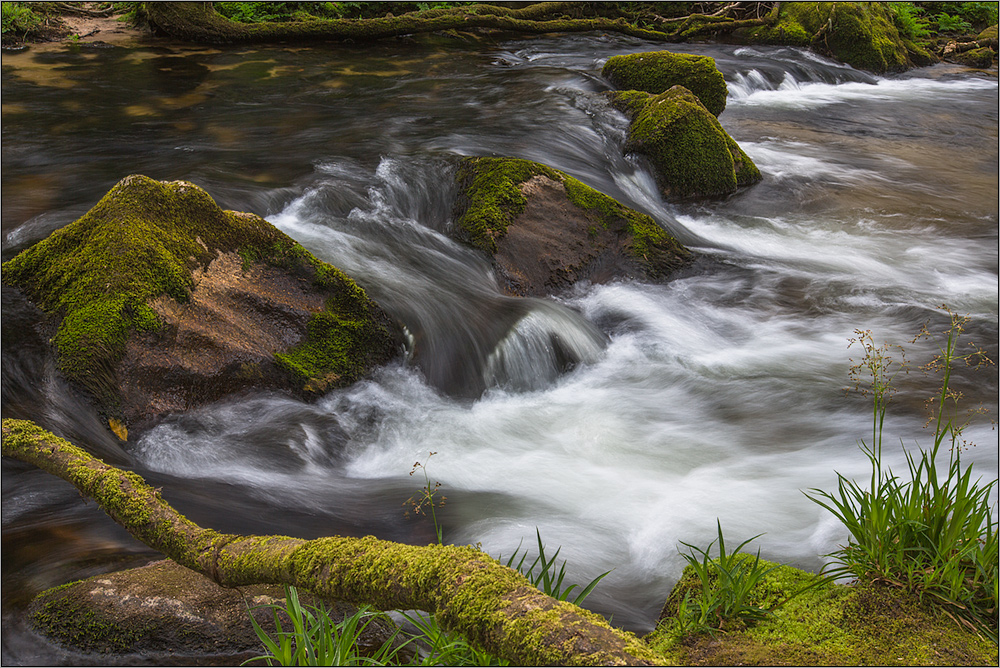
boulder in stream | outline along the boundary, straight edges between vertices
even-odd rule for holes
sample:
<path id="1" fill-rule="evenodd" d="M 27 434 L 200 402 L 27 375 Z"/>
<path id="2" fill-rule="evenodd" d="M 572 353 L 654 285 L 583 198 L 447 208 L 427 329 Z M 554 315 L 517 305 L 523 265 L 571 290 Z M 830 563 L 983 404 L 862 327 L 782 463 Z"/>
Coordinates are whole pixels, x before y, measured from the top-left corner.
<path id="1" fill-rule="evenodd" d="M 22 289 L 32 301 L 60 322 L 53 340 L 61 373 L 91 394 L 119 437 L 125 438 L 127 427 L 176 411 L 184 411 L 246 389 L 274 389 L 305 396 L 350 383 L 397 353 L 395 325 L 352 279 L 335 267 L 321 261 L 258 215 L 222 210 L 206 192 L 188 181 L 162 182 L 134 174 L 122 180 L 90 211 L 2 265 L 3 282 Z"/>
<path id="2" fill-rule="evenodd" d="M 752 161 L 722 127 L 717 119 L 694 94 L 682 86 L 675 86 L 657 96 L 639 91 L 625 91 L 611 94 L 612 104 L 631 118 L 625 151 L 646 156 L 653 167 L 659 187 L 666 198 L 696 198 L 725 196 L 761 180 L 761 174 Z"/>
<path id="3" fill-rule="evenodd" d="M 666 276 L 691 260 L 694 255 L 673 238 L 649 216 L 633 210 L 562 172 L 541 164 L 522 159 L 481 157 L 464 159 L 458 171 L 459 194 L 455 209 L 456 233 L 459 238 L 489 254 L 504 292 L 517 296 L 546 296 L 565 289 L 582 279 L 600 283 L 621 277 L 656 279 Z"/>
<path id="4" fill-rule="evenodd" d="M 274 615 L 268 606 L 274 604 L 284 607 L 284 592 L 281 586 L 257 585 L 233 589 L 221 587 L 207 578 L 169 560 L 162 560 L 142 567 L 96 576 L 50 589 L 38 595 L 29 606 L 28 615 L 34 629 L 43 636 L 72 651 L 96 658 L 100 656 L 116 657 L 116 662 L 129 656 L 142 657 L 134 665 L 235 665 L 264 653 L 265 649 L 250 623 L 250 613 L 271 637 L 275 637 Z M 380 616 L 373 619 L 362 636 L 359 649 L 362 653 L 374 651 L 392 636 L 395 625 L 386 617 Z M 325 604 L 335 622 L 355 612 L 354 607 L 340 601 Z M 303 591 L 302 602 L 308 605 L 320 605 Z M 285 616 L 282 622 L 286 629 L 291 625 Z"/>
<path id="5" fill-rule="evenodd" d="M 718 116 L 725 109 L 728 90 L 723 75 L 717 68 L 713 57 L 659 51 L 611 56 L 603 67 L 602 73 L 617 89 L 642 91 L 654 95 L 662 93 L 677 85 L 683 86 L 692 92 L 713 115 Z"/>

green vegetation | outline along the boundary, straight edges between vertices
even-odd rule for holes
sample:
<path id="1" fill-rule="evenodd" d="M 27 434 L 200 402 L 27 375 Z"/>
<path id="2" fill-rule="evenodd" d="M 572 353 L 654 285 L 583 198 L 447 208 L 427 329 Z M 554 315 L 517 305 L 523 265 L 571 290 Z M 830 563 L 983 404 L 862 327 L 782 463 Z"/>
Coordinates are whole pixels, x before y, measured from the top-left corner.
<path id="1" fill-rule="evenodd" d="M 727 93 L 726 83 L 711 57 L 685 54 L 677 54 L 666 51 L 611 56 L 602 69 L 602 75 L 609 79 L 615 87 L 624 90 L 642 91 L 654 95 L 662 93 L 677 85 L 683 86 L 692 92 L 710 112 L 717 116 L 725 109 Z"/>
<path id="2" fill-rule="evenodd" d="M 276 628 L 276 638 L 272 639 L 253 616 L 249 616 L 255 632 L 269 653 L 245 661 L 242 665 L 263 660 L 269 665 L 294 666 L 335 666 L 390 665 L 402 648 L 403 644 L 394 644 L 395 634 L 383 642 L 375 651 L 368 654 L 363 653 L 359 645 L 360 638 L 378 615 L 365 606 L 338 622 L 333 622 L 325 605 L 316 606 L 304 605 L 300 602 L 296 588 L 285 586 L 285 605 L 273 604 L 259 607 L 272 609 Z M 282 615 L 291 623 L 291 629 L 286 631 L 282 624 Z"/>
<path id="3" fill-rule="evenodd" d="M 34 11 L 32 6 L 39 3 L 7 2 L 1 2 L 0 7 L 2 14 L 2 34 L 15 36 L 22 39 L 39 29 L 43 25 L 45 18 Z"/>
<path id="4" fill-rule="evenodd" d="M 634 91 L 613 94 L 612 103 L 632 118 L 625 151 L 644 155 L 650 160 L 664 196 L 670 198 L 689 198 L 723 196 L 760 181 L 762 175 L 750 159 L 694 94 L 679 85 L 656 96 Z"/>
<path id="5" fill-rule="evenodd" d="M 892 393 L 893 361 L 886 347 L 875 347 L 870 332 L 859 332 L 855 341 L 865 349 L 864 361 L 854 369 L 858 377 L 869 384 L 874 406 L 872 444 L 860 443 L 873 468 L 867 489 L 840 475 L 837 493 L 814 490 L 810 498 L 835 514 L 851 533 L 850 543 L 832 554 L 839 566 L 832 571 L 901 588 L 923 600 L 931 600 L 944 608 L 949 615 L 997 640 L 998 599 L 998 522 L 992 511 L 990 495 L 998 483 L 996 479 L 985 483 L 972 477 L 972 466 L 964 467 L 961 461 L 963 421 L 955 414 L 960 395 L 949 388 L 953 367 L 959 361 L 976 367 L 990 362 L 979 348 L 963 356 L 957 352 L 959 337 L 967 320 L 949 312 L 952 318 L 945 345 L 927 368 L 943 373 L 941 389 L 933 404 L 934 442 L 930 449 L 906 453 L 910 479 L 898 478 L 882 461 L 882 431 L 886 408 Z M 946 444 L 948 464 L 939 471 L 938 461 Z"/>
<path id="6" fill-rule="evenodd" d="M 555 570 L 555 563 L 562 547 L 558 548 L 551 558 L 546 558 L 540 533 L 536 527 L 536 534 L 538 549 L 538 554 L 533 562 L 526 566 L 525 562 L 528 555 L 527 548 L 516 565 L 514 563 L 520 549 L 520 545 L 508 559 L 505 563 L 506 566 L 516 569 L 528 578 L 534 586 L 557 600 L 564 601 L 569 601 L 575 605 L 581 605 L 601 580 L 608 575 L 610 571 L 605 572 L 594 579 L 577 594 L 573 599 L 569 598 L 571 593 L 578 585 L 572 584 L 565 589 L 561 589 L 565 576 L 566 561 L 560 567 L 557 574 Z"/>

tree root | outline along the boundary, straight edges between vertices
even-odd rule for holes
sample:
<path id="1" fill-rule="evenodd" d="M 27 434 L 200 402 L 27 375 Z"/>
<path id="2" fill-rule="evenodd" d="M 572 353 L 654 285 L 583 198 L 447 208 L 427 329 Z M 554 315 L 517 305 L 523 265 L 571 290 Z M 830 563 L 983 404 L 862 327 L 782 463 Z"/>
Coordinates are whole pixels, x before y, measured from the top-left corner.
<path id="1" fill-rule="evenodd" d="M 518 665 L 653 665 L 664 661 L 634 635 L 614 629 L 600 616 L 539 592 L 520 574 L 474 548 L 436 545 L 417 547 L 369 538 L 332 537 L 306 540 L 282 536 L 247 536 L 221 533 L 198 526 L 176 511 L 137 474 L 113 467 L 29 421 L 5 419 L 2 423 L 2 454 L 36 466 L 73 484 L 137 539 L 179 563 L 227 587 L 255 584 L 286 584 L 306 589 L 321 597 L 370 604 L 382 610 L 419 609 L 434 613 L 445 628 L 461 632 L 470 642 Z"/>

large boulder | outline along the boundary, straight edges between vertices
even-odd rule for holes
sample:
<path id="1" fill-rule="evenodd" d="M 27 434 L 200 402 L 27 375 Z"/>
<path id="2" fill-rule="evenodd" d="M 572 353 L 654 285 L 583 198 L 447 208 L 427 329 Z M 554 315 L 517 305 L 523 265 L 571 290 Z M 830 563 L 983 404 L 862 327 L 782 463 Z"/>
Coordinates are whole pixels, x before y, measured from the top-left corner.
<path id="1" fill-rule="evenodd" d="M 353 382 L 374 366 L 385 362 L 397 352 L 392 322 L 358 285 L 338 269 L 320 260 L 257 215 L 222 210 L 205 191 L 188 182 L 160 182 L 136 174 L 122 180 L 88 213 L 2 265 L 3 282 L 21 289 L 39 306 L 61 322 L 53 340 L 61 373 L 91 394 L 117 434 L 124 437 L 128 426 L 174 411 L 185 410 L 249 388 L 268 388 L 306 395 Z"/>
<path id="2" fill-rule="evenodd" d="M 654 95 L 639 91 L 612 93 L 612 104 L 632 119 L 625 148 L 626 152 L 644 155 L 652 164 L 660 190 L 666 198 L 698 198 L 724 196 L 761 180 L 761 174 L 751 160 L 721 126 L 716 118 L 693 93 L 681 86 L 676 86 L 663 93 Z"/>
<path id="3" fill-rule="evenodd" d="M 717 116 L 725 109 L 728 90 L 723 76 L 716 67 L 714 59 L 707 56 L 674 53 L 666 51 L 611 56 L 605 64 L 601 72 L 617 89 L 642 91 L 654 95 L 662 93 L 677 85 L 683 86 L 696 95 L 710 112 Z"/>
<path id="4" fill-rule="evenodd" d="M 746 596 L 745 603 L 775 612 L 752 626 L 733 619 L 725 624 L 725 633 L 686 635 L 675 621 L 682 603 L 687 598 L 687 610 L 698 609 L 696 601 L 702 589 L 700 578 L 689 564 L 668 598 L 654 632 L 644 638 L 660 654 L 677 665 L 839 665 L 843 666 L 904 665 L 996 665 L 996 645 L 975 631 L 964 626 L 930 600 L 885 583 L 859 581 L 847 586 L 786 565 L 779 565 L 761 560 L 764 570 L 773 568 Z M 747 554 L 740 557 L 751 560 L 755 557 Z"/>
<path id="5" fill-rule="evenodd" d="M 138 655 L 143 660 L 134 665 L 235 665 L 264 653 L 264 646 L 257 636 L 250 621 L 250 614 L 273 639 L 276 629 L 271 605 L 284 606 L 284 589 L 278 585 L 257 585 L 234 589 L 221 587 L 207 578 L 169 560 L 162 560 L 143 567 L 96 576 L 41 592 L 29 605 L 28 616 L 35 631 L 66 648 L 87 655 L 107 656 Z M 379 616 L 370 623 L 359 644 L 362 653 L 371 653 L 391 637 L 394 626 L 388 618 Z M 339 602 L 324 604 L 334 622 L 356 612 L 352 606 Z M 302 592 L 303 604 L 322 605 Z M 281 622 L 287 630 L 291 625 L 285 616 Z"/>
<path id="6" fill-rule="evenodd" d="M 895 11 L 889 3 L 853 2 L 785 2 L 780 5 L 777 22 L 737 32 L 737 36 L 752 43 L 768 43 L 807 46 L 857 68 L 880 74 L 906 70 L 914 64 L 927 64 L 931 57 L 922 49 L 901 37 L 895 23 Z"/>
<path id="7" fill-rule="evenodd" d="M 563 290 L 582 280 L 599 283 L 620 277 L 655 279 L 664 277 L 689 261 L 693 254 L 673 238 L 649 216 L 633 210 L 564 173 L 541 164 L 521 159 L 480 157 L 464 159 L 457 173 L 459 193 L 455 209 L 455 232 L 460 239 L 486 252 L 490 256 L 504 292 L 517 296 L 544 296 Z"/>

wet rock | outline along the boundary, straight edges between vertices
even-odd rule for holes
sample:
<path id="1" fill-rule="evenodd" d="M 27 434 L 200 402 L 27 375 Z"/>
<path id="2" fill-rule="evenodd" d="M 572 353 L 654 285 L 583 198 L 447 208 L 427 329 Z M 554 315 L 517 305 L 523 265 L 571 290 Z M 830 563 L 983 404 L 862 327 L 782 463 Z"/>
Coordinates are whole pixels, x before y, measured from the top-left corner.
<path id="1" fill-rule="evenodd" d="M 275 389 L 305 396 L 350 383 L 396 354 L 395 326 L 362 289 L 338 269 L 322 262 L 259 216 L 222 210 L 203 189 L 183 181 L 165 183 L 134 174 L 120 181 L 89 213 L 3 264 L 3 283 L 20 287 L 32 301 L 60 322 L 53 340 L 61 373 L 92 396 L 114 431 L 124 439 L 129 428 L 174 411 L 183 411 L 247 389 Z"/>
<path id="2" fill-rule="evenodd" d="M 677 85 L 683 86 L 692 92 L 710 112 L 717 116 L 725 109 L 728 90 L 723 76 L 716 67 L 714 59 L 707 56 L 674 53 L 667 51 L 659 51 L 609 57 L 601 72 L 617 89 L 642 91 L 654 95 L 662 93 Z"/>
<path id="3" fill-rule="evenodd" d="M 625 148 L 626 152 L 644 155 L 652 165 L 660 188 L 665 198 L 696 198 L 725 196 L 761 180 L 761 174 L 754 164 L 695 95 L 682 86 L 676 86 L 657 96 L 635 90 L 611 94 L 612 104 L 632 119 Z"/>
<path id="4" fill-rule="evenodd" d="M 518 158 L 465 158 L 458 171 L 459 195 L 455 210 L 456 236 L 489 254 L 504 292 L 517 296 L 541 296 L 554 294 L 584 280 L 600 283 L 621 277 L 656 279 L 666 276 L 689 261 L 693 255 L 646 215 L 633 210 L 564 173 L 540 164 Z"/>
<path id="5" fill-rule="evenodd" d="M 221 587 L 205 577 L 167 559 L 138 568 L 100 575 L 41 592 L 29 605 L 28 615 L 35 631 L 66 648 L 87 654 L 143 657 L 141 662 L 165 665 L 237 665 L 266 651 L 250 623 L 250 613 L 272 638 L 276 634 L 272 608 L 255 606 L 284 605 L 284 589 L 279 586 L 255 586 L 230 589 Z M 393 634 L 394 626 L 388 618 L 378 617 L 369 626 L 360 644 L 361 650 L 371 652 L 383 644 Z M 325 604 L 335 622 L 357 610 L 344 602 Z M 317 601 L 303 593 L 302 603 L 318 606 Z"/>

